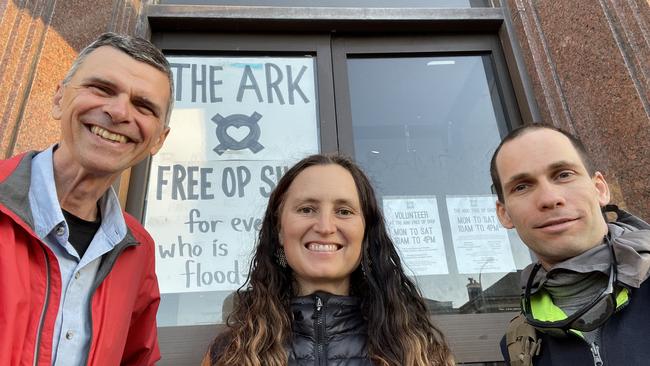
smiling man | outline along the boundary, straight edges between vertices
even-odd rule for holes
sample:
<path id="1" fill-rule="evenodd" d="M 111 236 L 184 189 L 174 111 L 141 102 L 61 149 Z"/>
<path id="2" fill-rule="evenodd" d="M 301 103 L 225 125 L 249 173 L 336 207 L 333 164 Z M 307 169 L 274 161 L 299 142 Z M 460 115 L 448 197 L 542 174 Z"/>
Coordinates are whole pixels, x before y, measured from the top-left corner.
<path id="1" fill-rule="evenodd" d="M 603 174 L 595 170 L 583 145 L 573 136 L 552 126 L 534 124 L 515 129 L 504 138 L 492 157 L 491 174 L 497 197 L 497 214 L 503 226 L 509 229 L 515 228 L 522 240 L 538 258 L 538 263 L 532 264 L 522 272 L 522 314 L 513 320 L 501 345 L 504 357 L 510 365 L 643 365 L 650 357 L 647 337 L 650 321 L 647 310 L 650 305 L 650 286 L 647 282 L 650 265 L 650 225 L 614 206 L 609 206 L 610 192 Z M 608 223 L 603 213 L 605 208 L 617 212 L 618 220 Z"/>
<path id="2" fill-rule="evenodd" d="M 0 307 L 0 365 L 152 365 L 160 358 L 155 319 L 160 297 L 154 267 L 154 250 L 152 238 L 135 219 L 122 211 L 111 185 L 121 173 L 160 149 L 169 131 L 168 124 L 172 103 L 172 78 L 168 62 L 159 50 L 146 40 L 106 32 L 82 51 L 53 96 L 52 118 L 61 124 L 61 137 L 59 142 L 44 151 L 27 153 L 0 162 Z"/>

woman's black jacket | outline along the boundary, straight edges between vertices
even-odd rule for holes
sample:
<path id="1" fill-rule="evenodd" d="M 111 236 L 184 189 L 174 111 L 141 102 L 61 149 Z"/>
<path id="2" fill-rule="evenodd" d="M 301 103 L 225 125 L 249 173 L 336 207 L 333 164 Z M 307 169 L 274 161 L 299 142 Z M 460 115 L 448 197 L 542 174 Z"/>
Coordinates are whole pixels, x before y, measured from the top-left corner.
<path id="1" fill-rule="evenodd" d="M 372 366 L 367 354 L 367 331 L 366 322 L 362 315 L 358 298 L 346 296 L 338 296 L 323 292 L 317 292 L 307 296 L 294 298 L 291 303 L 293 336 L 291 342 L 287 345 L 288 361 L 288 366 Z M 211 360 L 215 363 L 228 342 L 223 337 L 219 337 L 211 349 Z"/>
<path id="2" fill-rule="evenodd" d="M 304 366 L 361 366 L 372 365 L 367 356 L 367 330 L 366 323 L 361 313 L 359 299 L 355 297 L 337 296 L 322 292 L 317 292 L 311 295 L 295 298 L 292 302 L 291 306 L 293 317 L 293 339 L 287 350 L 289 355 L 289 365 Z"/>

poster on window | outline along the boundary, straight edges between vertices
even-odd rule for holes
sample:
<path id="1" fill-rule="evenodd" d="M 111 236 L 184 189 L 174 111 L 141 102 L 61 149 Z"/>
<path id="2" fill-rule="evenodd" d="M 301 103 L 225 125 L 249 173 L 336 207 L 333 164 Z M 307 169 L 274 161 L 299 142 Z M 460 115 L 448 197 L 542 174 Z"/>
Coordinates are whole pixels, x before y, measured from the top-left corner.
<path id="1" fill-rule="evenodd" d="M 318 124 L 313 59 L 305 57 L 169 57 L 174 77 L 175 104 L 170 124 L 171 131 L 162 149 L 152 159 L 148 184 L 144 223 L 156 242 L 156 267 L 161 293 L 233 290 L 239 288 L 246 279 L 252 252 L 269 195 L 279 179 L 294 162 L 319 151 Z"/>
<path id="2" fill-rule="evenodd" d="M 415 197 L 405 196 L 383 196 L 383 211 L 390 236 L 397 247 L 403 264 L 409 274 L 416 276 L 444 274 L 448 274 L 448 269 L 442 231 L 439 219 L 437 200 L 435 196 L 419 196 Z"/>
<path id="3" fill-rule="evenodd" d="M 492 195 L 472 195 L 470 196 L 446 196 L 447 207 L 451 229 L 454 250 L 459 273 L 464 274 L 512 272 L 516 270 L 507 231 L 502 227 L 497 218 L 495 206 L 496 196 Z"/>

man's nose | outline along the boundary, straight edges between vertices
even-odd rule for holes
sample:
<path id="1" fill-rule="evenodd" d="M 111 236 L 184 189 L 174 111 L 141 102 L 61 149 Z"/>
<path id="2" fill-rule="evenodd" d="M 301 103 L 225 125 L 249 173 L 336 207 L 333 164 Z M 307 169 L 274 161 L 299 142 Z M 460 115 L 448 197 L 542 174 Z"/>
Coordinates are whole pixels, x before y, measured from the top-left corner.
<path id="1" fill-rule="evenodd" d="M 104 111 L 110 115 L 113 123 L 117 123 L 126 122 L 130 121 L 131 117 L 131 106 L 129 97 L 125 94 L 118 94 L 112 98 L 104 107 Z"/>
<path id="2" fill-rule="evenodd" d="M 541 210 L 545 210 L 557 208 L 565 205 L 565 198 L 560 187 L 552 182 L 548 181 L 541 181 L 538 186 L 537 193 L 538 205 Z"/>
<path id="3" fill-rule="evenodd" d="M 323 235 L 331 234 L 336 232 L 336 226 L 335 221 L 331 213 L 326 212 L 322 212 L 318 217 L 317 221 L 314 227 L 315 231 Z"/>

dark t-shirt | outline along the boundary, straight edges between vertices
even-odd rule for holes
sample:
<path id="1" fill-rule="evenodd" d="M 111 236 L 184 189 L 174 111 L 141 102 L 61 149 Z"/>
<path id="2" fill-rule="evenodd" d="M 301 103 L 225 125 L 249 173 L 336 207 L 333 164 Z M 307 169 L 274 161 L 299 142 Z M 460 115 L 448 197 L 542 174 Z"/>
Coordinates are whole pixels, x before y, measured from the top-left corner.
<path id="1" fill-rule="evenodd" d="M 99 209 L 98 211 L 98 216 L 96 221 L 88 221 L 81 219 L 62 209 L 63 214 L 69 228 L 70 235 L 68 240 L 77 252 L 81 259 L 84 255 L 101 224 L 101 218 Z"/>

